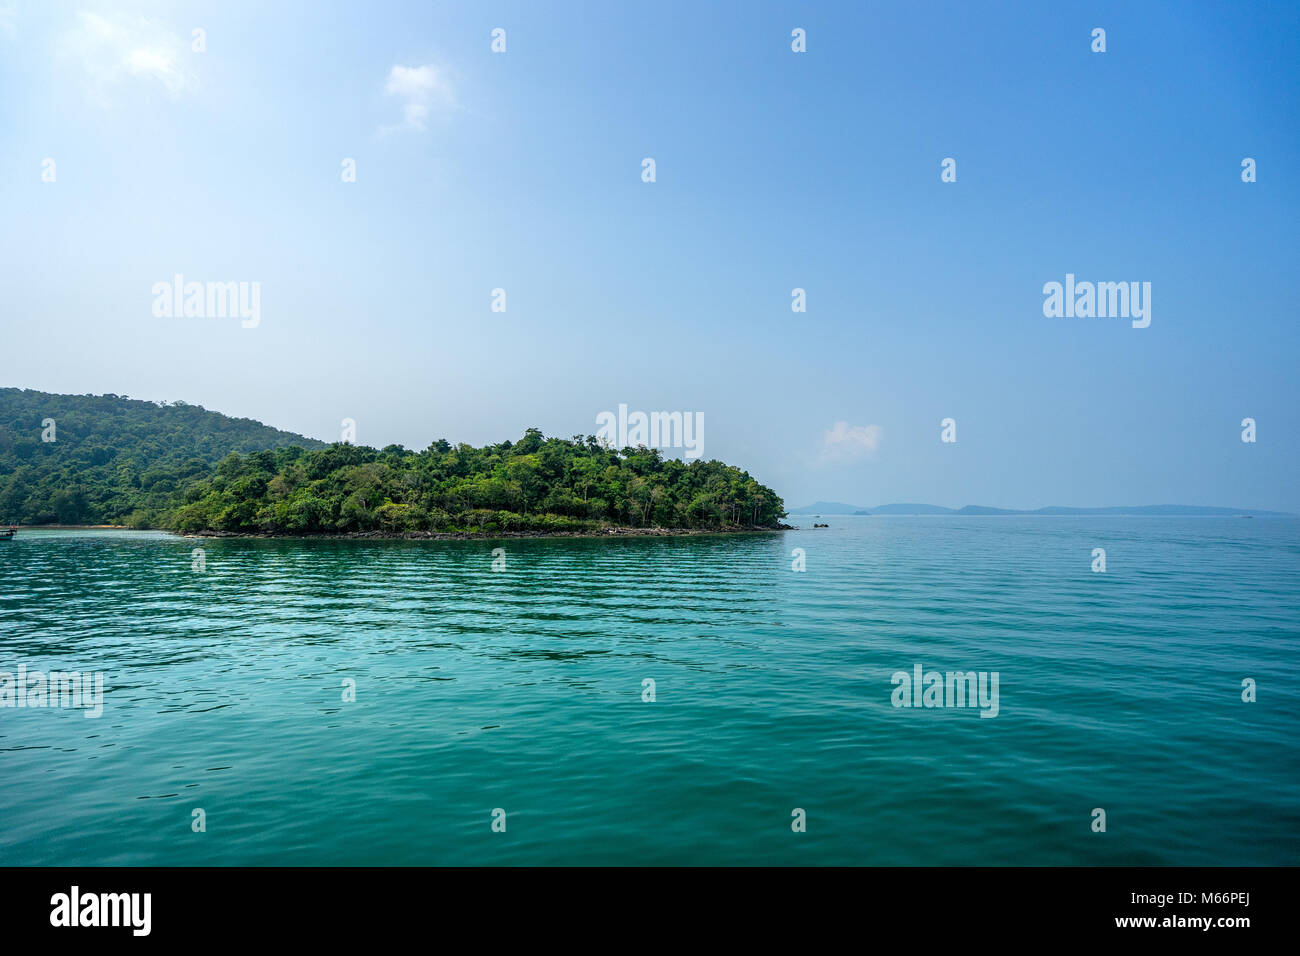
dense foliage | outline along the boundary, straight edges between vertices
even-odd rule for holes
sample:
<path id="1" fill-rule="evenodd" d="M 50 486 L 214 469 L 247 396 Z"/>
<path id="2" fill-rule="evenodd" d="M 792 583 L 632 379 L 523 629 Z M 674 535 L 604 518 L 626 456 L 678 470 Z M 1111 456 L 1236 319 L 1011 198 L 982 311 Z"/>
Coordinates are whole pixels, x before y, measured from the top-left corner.
<path id="1" fill-rule="evenodd" d="M 439 440 L 419 454 L 392 445 L 380 451 L 344 444 L 310 452 L 295 448 L 231 456 L 220 463 L 213 477 L 194 483 L 185 494 L 187 503 L 173 514 L 171 524 L 177 531 L 216 530 L 272 533 L 465 531 L 470 532 L 585 530 L 608 524 L 639 527 L 714 528 L 776 525 L 785 508 L 780 498 L 740 469 L 717 462 L 664 460 L 657 450 L 606 448 L 592 436 L 547 440 L 534 428 L 520 440 L 479 448 Z"/>
<path id="2" fill-rule="evenodd" d="M 324 443 L 266 426 L 250 419 L 237 419 L 180 402 L 162 404 L 114 395 L 67 395 L 0 387 L 0 521 L 30 524 L 125 524 L 137 527 L 156 527 L 182 499 L 182 494 L 193 482 L 212 475 L 215 464 L 231 452 L 249 453 L 293 445 L 319 449 Z"/>
<path id="3" fill-rule="evenodd" d="M 0 390 L 0 519 L 36 523 L 117 523 L 190 532 L 207 530 L 271 534 L 575 531 L 617 526 L 710 529 L 776 526 L 784 513 L 783 500 L 744 471 L 718 462 L 664 459 L 656 449 L 610 449 L 591 436 L 549 440 L 530 428 L 521 440 L 478 448 L 440 440 L 418 453 L 393 445 L 381 450 L 344 444 L 328 446 L 244 420 L 235 420 L 180 403 L 162 406 L 115 397 L 59 396 L 5 389 Z M 58 441 L 40 442 L 40 422 L 48 416 L 58 421 Z M 224 439 L 220 461 L 213 455 Z"/>

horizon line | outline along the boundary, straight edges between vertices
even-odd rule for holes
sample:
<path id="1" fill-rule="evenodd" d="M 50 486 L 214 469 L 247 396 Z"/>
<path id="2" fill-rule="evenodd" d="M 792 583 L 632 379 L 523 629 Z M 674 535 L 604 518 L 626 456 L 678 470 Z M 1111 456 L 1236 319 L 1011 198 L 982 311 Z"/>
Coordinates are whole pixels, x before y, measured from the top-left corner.
<path id="1" fill-rule="evenodd" d="M 1084 512 L 1167 509 L 1184 509 L 1190 511 L 1211 511 L 1295 517 L 1300 516 L 1297 512 L 1261 508 L 1212 505 L 1192 505 L 1172 503 L 1137 505 L 1082 506 L 1050 505 L 1033 508 L 1023 508 L 969 504 L 958 507 L 941 506 L 923 502 L 891 502 L 869 507 L 840 502 L 823 501 L 787 509 L 787 514 L 816 508 L 818 504 L 836 507 L 854 508 L 856 512 L 874 513 L 880 509 L 888 508 L 917 507 L 933 509 L 958 516 L 999 516 L 991 514 L 984 515 L 967 513 L 960 514 L 967 509 L 981 509 L 991 512 L 1002 512 L 1025 515 L 1035 515 L 1045 511 L 1058 510 Z M 855 516 L 855 514 L 843 514 L 842 516 Z"/>

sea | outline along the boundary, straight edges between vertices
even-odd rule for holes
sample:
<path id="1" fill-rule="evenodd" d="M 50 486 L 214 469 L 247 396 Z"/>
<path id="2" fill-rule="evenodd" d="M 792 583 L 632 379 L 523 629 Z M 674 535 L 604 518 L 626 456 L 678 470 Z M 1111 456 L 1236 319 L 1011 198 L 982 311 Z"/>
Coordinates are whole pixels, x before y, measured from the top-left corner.
<path id="1" fill-rule="evenodd" d="M 484 540 L 193 539 L 153 532 L 24 529 L 0 547 L 0 865 L 954 865 L 959 866 L 1300 864 L 1300 520 L 1294 518 L 832 516 L 826 528 L 735 535 Z M 88 692 L 78 702 L 69 681 L 49 674 L 78 675 Z"/>

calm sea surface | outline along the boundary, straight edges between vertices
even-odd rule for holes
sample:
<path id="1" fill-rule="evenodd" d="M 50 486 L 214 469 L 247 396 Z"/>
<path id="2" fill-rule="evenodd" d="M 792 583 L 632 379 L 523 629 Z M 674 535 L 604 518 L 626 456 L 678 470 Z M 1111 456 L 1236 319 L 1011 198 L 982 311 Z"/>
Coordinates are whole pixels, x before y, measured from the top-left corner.
<path id="1" fill-rule="evenodd" d="M 103 671 L 105 707 L 97 720 L 76 710 L 0 708 L 0 864 L 1300 864 L 1300 521 L 1294 519 L 828 517 L 831 528 L 744 537 L 476 542 L 188 540 L 150 532 L 26 531 L 0 547 L 0 669 Z M 923 669 L 999 672 L 999 711 L 894 708 L 891 674 Z M 1091 832 L 1093 808 L 1106 809 L 1107 832 Z M 1242 679 L 1257 681 L 1257 703 L 1242 702 Z M 1095 547 L 1106 548 L 1107 572 L 1090 570 Z M 793 548 L 806 549 L 806 573 L 791 571 Z M 806 811 L 807 832 L 791 832 L 794 808 Z M 192 549 L 205 548 L 206 571 L 192 571 Z M 506 832 L 492 832 L 493 809 L 505 810 Z M 207 832 L 192 832 L 195 808 L 205 811 Z M 491 570 L 496 546 L 505 547 L 505 570 Z"/>

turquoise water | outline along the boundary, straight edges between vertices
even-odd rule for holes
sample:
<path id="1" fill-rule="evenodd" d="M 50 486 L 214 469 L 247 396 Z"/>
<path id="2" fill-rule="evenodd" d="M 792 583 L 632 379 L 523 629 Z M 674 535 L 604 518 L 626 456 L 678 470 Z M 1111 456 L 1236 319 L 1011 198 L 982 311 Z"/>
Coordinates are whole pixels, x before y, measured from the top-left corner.
<path id="1" fill-rule="evenodd" d="M 1295 864 L 1300 861 L 1300 592 L 1300 522 L 1289 518 L 829 518 L 831 529 L 736 537 L 475 542 L 187 540 L 148 532 L 26 531 L 0 548 L 0 669 L 103 671 L 104 711 L 94 720 L 73 709 L 0 709 L 0 864 Z M 999 672 L 998 716 L 981 719 L 978 708 L 894 708 L 891 674 L 929 669 Z M 1094 547 L 1107 550 L 1106 573 L 1090 571 Z M 1257 703 L 1241 701 L 1243 678 L 1257 681 Z M 806 573 L 790 570 L 794 547 L 806 549 Z M 1095 807 L 1107 811 L 1107 832 L 1090 831 Z M 793 809 L 806 810 L 807 832 L 791 831 Z M 191 550 L 203 545 L 207 570 L 193 571 Z M 206 812 L 206 832 L 191 831 L 194 808 Z M 505 810 L 506 832 L 492 832 L 493 809 Z M 505 570 L 491 570 L 496 546 L 505 547 Z M 655 680 L 655 701 L 642 701 L 644 679 Z M 356 681 L 356 701 L 342 700 L 346 678 Z"/>

